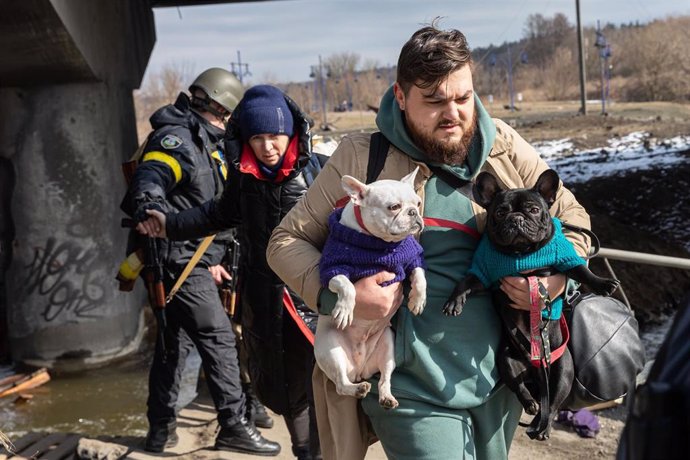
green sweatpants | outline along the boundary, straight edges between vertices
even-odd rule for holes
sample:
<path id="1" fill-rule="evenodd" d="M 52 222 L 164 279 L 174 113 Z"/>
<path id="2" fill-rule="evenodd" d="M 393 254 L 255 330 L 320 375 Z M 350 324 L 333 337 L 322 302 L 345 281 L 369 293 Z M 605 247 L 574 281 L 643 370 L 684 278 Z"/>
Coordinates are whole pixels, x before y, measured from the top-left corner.
<path id="1" fill-rule="evenodd" d="M 395 410 L 385 410 L 379 406 L 376 395 L 370 393 L 362 402 L 363 409 L 369 417 L 388 458 L 394 460 L 448 460 L 463 459 L 496 460 L 507 459 L 510 445 L 522 412 L 522 407 L 513 393 L 502 384 L 483 405 L 471 409 L 453 410 L 429 404 L 421 401 L 398 398 L 400 404 Z"/>

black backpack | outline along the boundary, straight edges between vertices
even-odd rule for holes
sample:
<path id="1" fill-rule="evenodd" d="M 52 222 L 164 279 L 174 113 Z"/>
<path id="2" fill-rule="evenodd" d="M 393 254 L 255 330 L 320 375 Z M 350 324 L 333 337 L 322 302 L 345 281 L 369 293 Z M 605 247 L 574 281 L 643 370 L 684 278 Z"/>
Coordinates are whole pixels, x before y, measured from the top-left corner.
<path id="1" fill-rule="evenodd" d="M 629 410 L 625 427 L 622 433 L 617 454 L 617 460 L 663 460 L 686 459 L 690 449 L 690 297 L 689 295 L 677 313 L 653 364 L 646 382 L 639 386 L 627 402 Z"/>

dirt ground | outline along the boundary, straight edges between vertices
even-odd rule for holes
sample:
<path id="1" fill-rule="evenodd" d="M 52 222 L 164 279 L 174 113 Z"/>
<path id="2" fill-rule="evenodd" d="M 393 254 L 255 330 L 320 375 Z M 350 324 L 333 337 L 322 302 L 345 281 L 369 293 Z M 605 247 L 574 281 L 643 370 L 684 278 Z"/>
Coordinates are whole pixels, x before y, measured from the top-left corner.
<path id="1" fill-rule="evenodd" d="M 520 427 L 515 435 L 509 456 L 509 460 L 532 460 L 536 459 L 555 460 L 615 459 L 619 438 L 625 422 L 627 411 L 623 404 L 612 408 L 594 411 L 594 414 L 598 417 L 601 428 L 598 434 L 592 438 L 582 438 L 571 428 L 554 422 L 551 438 L 546 441 L 534 441 L 529 439 L 525 433 L 525 429 Z M 523 421 L 530 421 L 528 417 Z"/>
<path id="2" fill-rule="evenodd" d="M 218 429 L 212 404 L 207 396 L 202 396 L 181 412 L 178 418 L 178 433 L 180 440 L 178 445 L 161 454 L 150 454 L 142 450 L 143 438 L 127 437 L 101 437 L 100 441 L 85 439 L 80 442 L 80 450 L 84 458 L 102 458 L 119 450 L 121 457 L 132 460 L 153 460 L 160 457 L 201 460 L 249 460 L 256 457 L 250 455 L 218 451 L 211 449 Z M 514 439 L 509 456 L 509 460 L 531 460 L 535 459 L 556 460 L 577 460 L 614 459 L 618 441 L 625 419 L 625 409 L 621 405 L 617 407 L 596 412 L 602 429 L 595 438 L 582 438 L 570 429 L 555 423 L 551 438 L 546 441 L 532 441 L 525 434 L 524 428 L 519 428 Z M 289 434 L 282 418 L 274 415 L 275 426 L 271 429 L 261 429 L 262 433 L 266 438 L 280 443 L 282 448 L 281 453 L 274 459 L 279 460 L 292 459 Z M 384 460 L 386 456 L 380 443 L 376 443 L 369 447 L 365 460 Z M 523 421 L 528 422 L 529 418 L 525 416 Z"/>
<path id="3" fill-rule="evenodd" d="M 530 142 L 568 138 L 572 140 L 576 149 L 583 149 L 605 146 L 607 139 L 618 137 L 637 131 L 648 131 L 654 137 L 661 139 L 690 134 L 690 104 L 663 102 L 635 103 L 611 103 L 607 110 L 607 115 L 601 115 L 601 106 L 596 104 L 588 104 L 586 116 L 578 115 L 580 104 L 575 101 L 547 102 L 524 103 L 517 106 L 518 110 L 512 112 L 497 104 L 485 104 L 491 116 L 501 119 L 515 127 L 519 134 Z M 329 113 L 327 119 L 330 130 L 324 131 L 318 128 L 322 121 L 319 114 L 314 114 L 316 125 L 315 133 L 328 137 L 339 138 L 342 134 L 355 131 L 370 131 L 375 129 L 375 113 L 371 111 L 361 112 Z"/>

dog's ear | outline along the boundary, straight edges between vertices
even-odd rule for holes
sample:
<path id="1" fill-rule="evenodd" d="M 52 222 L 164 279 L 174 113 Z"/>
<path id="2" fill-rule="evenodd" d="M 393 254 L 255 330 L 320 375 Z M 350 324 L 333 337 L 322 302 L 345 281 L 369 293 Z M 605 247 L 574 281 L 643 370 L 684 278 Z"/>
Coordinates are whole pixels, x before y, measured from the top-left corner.
<path id="1" fill-rule="evenodd" d="M 401 179 L 401 182 L 408 184 L 414 189 L 414 182 L 417 174 L 419 170 L 419 166 L 417 166 L 413 171 Z"/>
<path id="2" fill-rule="evenodd" d="M 368 192 L 369 187 L 365 184 L 353 177 L 348 175 L 344 175 L 341 179 L 341 183 L 343 188 L 350 198 L 353 203 L 357 205 L 361 205 L 363 200 Z"/>
<path id="3" fill-rule="evenodd" d="M 476 179 L 473 188 L 473 194 L 476 202 L 481 206 L 487 209 L 495 196 L 500 190 L 499 184 L 494 176 L 487 172 L 481 172 Z"/>
<path id="4" fill-rule="evenodd" d="M 533 189 L 543 197 L 550 208 L 555 201 L 556 195 L 559 185 L 559 176 L 553 169 L 547 169 L 539 177 Z"/>

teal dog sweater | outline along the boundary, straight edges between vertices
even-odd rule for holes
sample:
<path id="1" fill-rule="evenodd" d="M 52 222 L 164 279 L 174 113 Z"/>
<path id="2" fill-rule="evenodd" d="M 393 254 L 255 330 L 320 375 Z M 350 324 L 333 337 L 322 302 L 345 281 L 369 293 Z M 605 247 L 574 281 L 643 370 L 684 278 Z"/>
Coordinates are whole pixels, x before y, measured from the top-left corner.
<path id="1" fill-rule="evenodd" d="M 552 267 L 560 272 L 564 272 L 575 267 L 586 263 L 584 259 L 577 254 L 571 242 L 566 239 L 563 233 L 561 222 L 556 218 L 552 218 L 554 229 L 554 234 L 548 243 L 537 251 L 523 255 L 507 254 L 500 251 L 491 243 L 486 233 L 482 237 L 473 258 L 469 273 L 475 275 L 487 289 L 496 286 L 501 278 L 508 276 L 522 276 L 523 273 L 546 267 Z M 562 311 L 562 297 L 553 298 L 551 316 L 545 311 L 541 312 L 545 319 L 559 319 Z"/>

